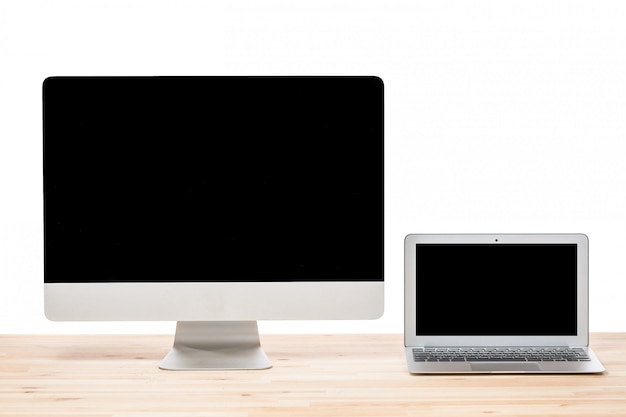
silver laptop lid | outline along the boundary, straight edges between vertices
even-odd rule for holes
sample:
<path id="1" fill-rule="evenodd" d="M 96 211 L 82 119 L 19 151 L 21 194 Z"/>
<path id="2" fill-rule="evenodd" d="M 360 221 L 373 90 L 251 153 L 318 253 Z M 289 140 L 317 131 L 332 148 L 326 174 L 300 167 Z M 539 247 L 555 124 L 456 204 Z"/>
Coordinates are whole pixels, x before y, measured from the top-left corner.
<path id="1" fill-rule="evenodd" d="M 405 237 L 405 346 L 588 346 L 588 238 L 583 234 L 410 234 Z"/>

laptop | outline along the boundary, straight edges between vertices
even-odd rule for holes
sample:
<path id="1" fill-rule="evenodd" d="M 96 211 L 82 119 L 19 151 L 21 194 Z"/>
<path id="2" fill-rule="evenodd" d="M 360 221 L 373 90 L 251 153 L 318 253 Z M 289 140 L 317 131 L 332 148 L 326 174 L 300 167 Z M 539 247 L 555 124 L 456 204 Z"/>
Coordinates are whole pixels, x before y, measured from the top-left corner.
<path id="1" fill-rule="evenodd" d="M 604 367 L 588 345 L 588 237 L 583 234 L 408 234 L 405 239 L 405 351 L 409 373 L 601 373 Z"/>

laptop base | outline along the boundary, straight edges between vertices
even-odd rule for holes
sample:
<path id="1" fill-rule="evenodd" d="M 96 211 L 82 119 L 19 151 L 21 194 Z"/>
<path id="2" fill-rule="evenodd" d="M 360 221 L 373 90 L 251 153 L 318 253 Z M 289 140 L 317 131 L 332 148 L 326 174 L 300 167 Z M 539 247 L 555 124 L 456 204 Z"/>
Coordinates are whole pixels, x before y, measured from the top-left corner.
<path id="1" fill-rule="evenodd" d="M 508 362 L 504 361 L 490 362 L 477 361 L 463 362 L 415 362 L 413 356 L 413 347 L 405 347 L 405 354 L 409 372 L 415 374 L 474 373 L 474 374 L 501 373 L 513 374 L 518 373 L 542 373 L 546 374 L 567 373 L 601 373 L 606 370 L 590 348 L 584 348 L 590 359 L 591 360 L 582 362 L 566 362 L 552 361 L 530 362 Z"/>

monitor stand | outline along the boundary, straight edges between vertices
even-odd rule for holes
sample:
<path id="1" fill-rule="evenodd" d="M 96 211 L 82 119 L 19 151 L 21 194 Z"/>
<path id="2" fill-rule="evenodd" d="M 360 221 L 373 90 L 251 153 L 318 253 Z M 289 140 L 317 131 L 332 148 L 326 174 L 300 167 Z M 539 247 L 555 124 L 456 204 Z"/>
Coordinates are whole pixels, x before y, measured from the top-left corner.
<path id="1" fill-rule="evenodd" d="M 160 365 L 160 369 L 171 370 L 246 370 L 271 368 L 271 363 L 260 345 L 257 323 L 256 321 L 191 322 L 185 321 L 177 322 L 174 344 L 172 348 Z"/>

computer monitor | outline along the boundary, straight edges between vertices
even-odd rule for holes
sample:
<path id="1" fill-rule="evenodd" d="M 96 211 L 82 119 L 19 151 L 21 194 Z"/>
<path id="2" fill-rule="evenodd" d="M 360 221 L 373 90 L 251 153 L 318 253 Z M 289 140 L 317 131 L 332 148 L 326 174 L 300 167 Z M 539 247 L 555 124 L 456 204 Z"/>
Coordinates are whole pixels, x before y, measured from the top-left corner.
<path id="1" fill-rule="evenodd" d="M 185 76 L 181 77 L 49 77 L 43 83 L 44 237 L 44 288 L 46 317 L 62 321 L 177 321 L 173 348 L 160 366 L 164 369 L 260 369 L 272 366 L 260 345 L 257 320 L 300 320 L 375 319 L 383 313 L 384 245 L 383 81 L 374 76 L 270 77 Z"/>

